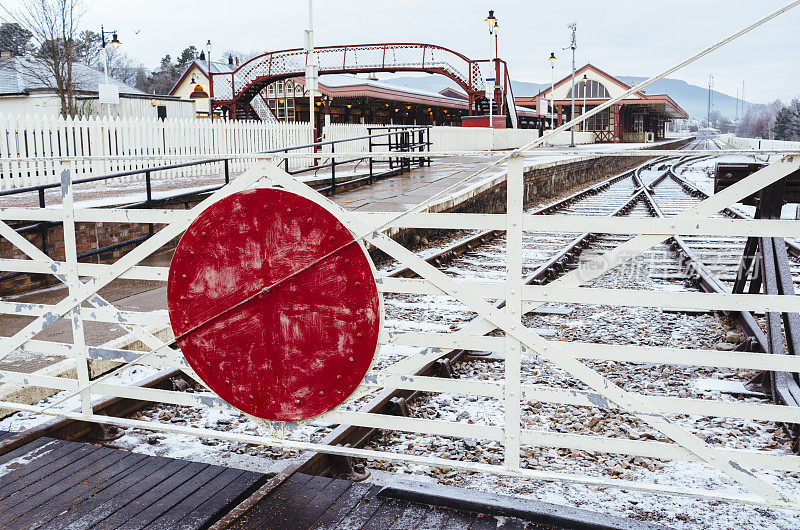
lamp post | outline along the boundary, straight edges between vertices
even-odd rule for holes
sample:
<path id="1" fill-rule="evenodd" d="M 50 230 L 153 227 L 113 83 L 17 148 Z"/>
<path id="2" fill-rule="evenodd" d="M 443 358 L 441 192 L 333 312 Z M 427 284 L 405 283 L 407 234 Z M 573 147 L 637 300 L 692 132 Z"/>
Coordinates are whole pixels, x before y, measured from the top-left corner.
<path id="1" fill-rule="evenodd" d="M 116 50 L 121 44 L 118 38 L 116 30 L 109 31 L 105 31 L 103 26 L 101 24 L 101 45 L 103 53 L 104 62 L 105 82 L 107 85 L 109 80 L 108 73 L 108 62 L 106 46 L 109 44 Z M 112 35 L 112 39 L 108 44 L 106 41 L 106 35 Z"/>
<path id="2" fill-rule="evenodd" d="M 116 50 L 121 44 L 118 38 L 116 30 L 110 31 L 105 31 L 103 26 L 101 24 L 101 45 L 103 54 L 105 81 L 105 85 L 109 85 L 108 64 L 108 59 L 106 47 L 108 43 Z M 112 37 L 111 41 L 107 43 L 106 40 L 106 35 L 111 35 Z M 109 102 L 108 107 L 109 119 L 111 115 L 111 106 Z"/>
<path id="3" fill-rule="evenodd" d="M 549 96 L 550 102 L 551 124 L 551 130 L 555 128 L 554 125 L 554 119 L 555 109 L 553 104 L 554 98 L 554 67 L 556 59 L 554 52 L 551 52 L 549 59 L 551 63 L 551 90 Z"/>
<path id="4" fill-rule="evenodd" d="M 489 112 L 490 120 L 489 125 L 493 130 L 493 110 L 495 95 L 495 87 L 497 80 L 498 69 L 496 56 L 497 44 L 497 40 L 496 33 L 498 29 L 498 22 L 494 15 L 494 11 L 489 9 L 489 14 L 485 21 L 487 22 L 489 30 L 489 47 L 490 55 L 489 53 L 490 61 L 495 62 L 495 77 L 493 81 L 493 85 L 491 88 L 491 97 L 489 97 L 489 90 L 487 90 L 487 97 L 489 105 Z M 493 59 L 492 46 L 492 36 L 495 36 L 495 56 Z"/>
<path id="5" fill-rule="evenodd" d="M 312 131 L 312 142 L 316 142 L 317 139 L 314 115 L 314 100 L 318 87 L 318 68 L 314 53 L 313 28 L 313 0 L 309 0 L 308 5 L 308 28 L 306 31 L 306 47 L 307 51 L 306 70 L 306 80 L 305 87 L 308 92 L 309 108 L 309 118 Z"/>
<path id="6" fill-rule="evenodd" d="M 569 46 L 563 49 L 572 49 L 572 79 L 571 102 L 571 115 L 570 120 L 575 119 L 575 61 L 576 39 L 576 34 L 577 22 L 573 22 L 567 26 L 571 31 L 571 42 Z M 574 125 L 570 130 L 571 136 L 570 147 L 575 147 L 574 136 Z"/>
<path id="7" fill-rule="evenodd" d="M 583 105 L 581 115 L 584 115 L 586 111 L 586 95 L 588 78 L 585 72 L 582 79 L 583 87 Z M 582 129 L 585 133 L 586 129 L 586 120 L 583 121 L 583 127 Z"/>
<path id="8" fill-rule="evenodd" d="M 209 118 L 212 123 L 213 121 L 213 114 L 214 116 L 213 107 L 214 90 L 213 77 L 211 67 L 211 53 L 212 45 L 210 39 L 206 42 L 206 52 L 207 70 L 209 85 Z"/>

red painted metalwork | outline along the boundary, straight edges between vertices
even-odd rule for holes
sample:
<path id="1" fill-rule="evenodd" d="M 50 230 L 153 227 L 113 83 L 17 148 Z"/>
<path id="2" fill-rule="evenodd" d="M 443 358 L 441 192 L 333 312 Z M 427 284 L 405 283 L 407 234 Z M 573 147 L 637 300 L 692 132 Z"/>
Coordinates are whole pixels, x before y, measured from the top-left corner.
<path id="1" fill-rule="evenodd" d="M 457 52 L 437 45 L 418 43 L 389 43 L 385 44 L 342 45 L 315 48 L 320 74 L 388 72 L 405 71 L 417 71 L 441 74 L 453 80 L 466 91 L 470 102 L 470 113 L 474 112 L 474 101 L 484 94 L 484 82 L 479 65 L 480 61 L 472 60 Z M 256 93 L 272 82 L 292 77 L 304 76 L 307 51 L 303 49 L 291 49 L 265 53 L 242 64 L 232 73 L 215 73 L 211 75 L 212 83 L 222 75 L 231 76 L 231 87 L 224 86 L 225 93 L 220 92 L 211 103 L 215 106 L 229 106 L 235 103 L 249 103 Z M 508 77 L 507 67 L 504 61 L 498 60 L 496 66 L 498 71 L 502 68 Z M 506 90 L 498 91 L 509 100 L 513 98 L 508 84 Z M 508 109 L 509 103 L 502 100 L 499 107 Z M 387 50 L 392 51 L 392 60 L 387 60 Z M 512 109 L 511 116 L 515 115 Z"/>
<path id="2" fill-rule="evenodd" d="M 225 400 L 245 412 L 264 419 L 282 421 L 307 419 L 332 409 L 349 396 L 362 381 L 376 353 L 381 325 L 381 308 L 371 263 L 362 246 L 335 216 L 312 201 L 283 190 L 257 189 L 236 193 L 210 206 L 194 221 L 180 241 L 171 264 L 167 292 L 170 320 L 183 355 L 205 384 Z"/>

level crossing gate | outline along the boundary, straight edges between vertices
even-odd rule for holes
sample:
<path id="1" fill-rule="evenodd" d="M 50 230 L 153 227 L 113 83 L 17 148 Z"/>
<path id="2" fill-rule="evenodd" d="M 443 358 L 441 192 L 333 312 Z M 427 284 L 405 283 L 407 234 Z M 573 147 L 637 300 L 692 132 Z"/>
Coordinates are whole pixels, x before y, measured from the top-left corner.
<path id="1" fill-rule="evenodd" d="M 800 408 L 752 403 L 717 403 L 681 398 L 657 398 L 626 391 L 582 362 L 590 345 L 550 341 L 522 325 L 521 316 L 545 302 L 556 302 L 753 311 L 800 312 L 800 298 L 782 295 L 671 293 L 588 288 L 581 285 L 676 234 L 756 236 L 796 236 L 796 221 L 719 219 L 708 216 L 799 169 L 800 156 L 787 156 L 674 218 L 644 219 L 533 216 L 522 212 L 523 168 L 521 155 L 507 160 L 507 210 L 506 214 L 363 213 L 346 211 L 282 171 L 277 160 L 266 158 L 189 211 L 74 209 L 69 163 L 62 170 L 63 208 L 6 207 L 1 210 L 0 232 L 30 259 L 6 259 L 1 263 L 6 270 L 53 274 L 70 288 L 67 297 L 53 305 L 2 302 L 3 313 L 36 316 L 34 321 L 1 343 L 0 360 L 16 350 L 66 355 L 74 358 L 78 377 L 71 379 L 2 370 L 2 383 L 57 389 L 80 398 L 80 410 L 73 410 L 63 398 L 47 406 L 2 402 L 0 407 L 128 427 L 135 427 L 364 458 L 384 459 L 536 479 L 566 481 L 794 508 L 800 505 L 752 469 L 800 471 L 800 456 L 715 448 L 681 427 L 675 415 L 699 414 L 800 423 Z M 164 324 L 164 314 L 119 310 L 98 295 L 98 290 L 119 277 L 160 282 L 167 280 L 167 268 L 140 265 L 142 260 L 184 231 L 196 217 L 220 200 L 251 188 L 279 188 L 310 200 L 337 217 L 356 238 L 372 245 L 414 271 L 420 278 L 377 278 L 377 289 L 383 293 L 420 293 L 453 297 L 481 317 L 455 333 L 403 332 L 381 333 L 380 342 L 420 347 L 420 351 L 384 368 L 370 370 L 357 390 L 344 405 L 317 417 L 314 421 L 501 442 L 505 450 L 502 466 L 375 450 L 331 446 L 293 440 L 291 434 L 303 422 L 262 422 L 266 435 L 248 435 L 95 414 L 91 406 L 93 396 L 108 395 L 186 406 L 232 408 L 220 397 L 138 387 L 105 377 L 89 381 L 88 359 L 100 359 L 178 369 L 201 381 L 182 355 L 152 333 L 152 328 Z M 520 466 L 519 453 L 522 445 L 537 445 L 706 462 L 749 489 L 751 494 L 683 489 L 665 485 L 536 470 Z M 497 297 L 498 284 L 458 281 L 446 275 L 383 233 L 388 228 L 465 228 L 506 230 L 507 274 L 502 309 L 486 301 Z M 379 387 L 494 397 L 504 400 L 503 427 L 363 413 L 349 405 Z M 522 283 L 522 231 L 641 233 L 598 258 L 590 268 L 583 267 L 541 287 Z M 569 435 L 520 427 L 520 401 L 535 400 L 632 413 L 674 443 L 635 441 L 592 435 Z M 112 264 L 79 263 L 75 255 L 75 222 L 163 223 L 164 228 Z M 681 363 L 800 372 L 800 363 L 792 356 L 618 346 L 618 351 L 598 355 L 637 362 Z M 485 350 L 505 353 L 505 380 L 483 381 L 408 375 L 448 349 Z M 66 260 L 58 263 L 50 259 L 6 224 L 9 220 L 60 221 L 64 224 Z M 519 370 L 524 357 L 535 355 L 546 359 L 587 385 L 591 390 L 569 390 L 522 383 Z M 139 352 L 87 346 L 83 338 L 86 321 L 120 325 L 149 349 Z M 61 317 L 69 318 L 73 332 L 72 344 L 33 340 L 34 336 Z M 486 336 L 495 329 L 504 335 Z"/>
<path id="2" fill-rule="evenodd" d="M 0 233 L 28 257 L 0 261 L 5 270 L 52 274 L 69 287 L 68 295 L 53 305 L 1 302 L 3 313 L 35 316 L 33 321 L 0 343 L 0 361 L 17 351 L 53 354 L 74 358 L 76 378 L 66 378 L 1 370 L 2 383 L 59 390 L 67 394 L 46 405 L 28 405 L 2 400 L 0 407 L 120 426 L 179 433 L 350 457 L 386 460 L 519 477 L 740 502 L 799 510 L 800 500 L 787 493 L 785 485 L 768 478 L 763 471 L 800 472 L 800 457 L 788 454 L 714 447 L 683 427 L 677 417 L 696 414 L 799 424 L 800 408 L 782 405 L 655 397 L 623 389 L 585 363 L 585 359 L 734 368 L 800 373 L 800 360 L 796 356 L 632 346 L 597 347 L 589 343 L 551 341 L 522 324 L 522 315 L 547 302 L 778 313 L 800 313 L 800 298 L 792 294 L 681 293 L 587 287 L 592 280 L 678 234 L 751 237 L 796 237 L 796 220 L 713 218 L 717 212 L 800 170 L 800 153 L 782 153 L 775 162 L 671 218 L 644 218 L 528 215 L 523 211 L 523 157 L 547 136 L 488 165 L 486 169 L 506 163 L 506 212 L 502 214 L 448 214 L 423 212 L 424 204 L 400 214 L 346 211 L 279 168 L 282 159 L 293 155 L 261 155 L 247 171 L 188 211 L 75 209 L 72 185 L 74 160 L 66 160 L 61 172 L 62 208 L 0 207 Z M 339 406 L 312 419 L 329 423 L 498 442 L 504 449 L 503 462 L 496 465 L 373 449 L 365 449 L 296 440 L 291 434 L 306 421 L 262 422 L 263 434 L 254 435 L 103 415 L 92 411 L 92 396 L 107 395 L 182 406 L 232 408 L 214 393 L 192 393 L 139 387 L 113 377 L 133 364 L 180 370 L 198 381 L 203 381 L 172 344 L 157 337 L 152 328 L 164 324 L 166 314 L 119 310 L 97 293 L 117 278 L 166 282 L 168 268 L 141 265 L 142 260 L 187 230 L 195 219 L 219 202 L 251 188 L 278 188 L 318 205 L 341 222 L 356 240 L 374 246 L 417 274 L 419 278 L 376 278 L 376 290 L 382 293 L 413 293 L 451 297 L 479 315 L 473 322 L 452 333 L 381 331 L 379 342 L 419 347 L 418 351 L 390 365 L 369 369 L 360 386 Z M 520 446 L 533 445 L 705 463 L 746 489 L 709 490 L 521 467 Z M 502 284 L 454 280 L 385 234 L 385 230 L 406 228 L 449 229 L 488 229 L 506 232 L 506 281 Z M 358 400 L 381 387 L 490 397 L 503 400 L 503 426 L 462 423 L 369 413 L 357 408 Z M 591 261 L 589 266 L 567 273 L 547 285 L 524 285 L 522 239 L 523 231 L 639 234 Z M 568 435 L 545 429 L 523 428 L 520 420 L 522 399 L 632 414 L 672 442 L 633 440 L 597 435 Z M 111 265 L 79 263 L 75 247 L 75 222 L 114 222 L 160 224 L 164 227 Z M 504 378 L 499 381 L 439 378 L 409 375 L 452 348 L 505 353 Z M 13 220 L 63 222 L 65 261 L 55 262 L 6 224 Z M 529 355 L 544 359 L 587 386 L 588 390 L 523 383 L 520 365 Z M 121 326 L 147 349 L 141 351 L 87 346 L 84 332 L 87 321 Z M 796 0 L 636 87 L 641 89 L 800 4 Z M 74 335 L 71 343 L 35 340 L 35 336 L 60 318 L 68 318 Z M 112 373 L 90 381 L 88 360 L 101 359 L 124 363 Z M 561 132 L 628 96 L 628 91 L 553 131 Z M 487 301 L 504 297 L 502 306 Z M 80 408 L 74 411 L 71 399 L 77 398 Z M 665 155 L 641 150 L 642 155 Z M 457 153 L 466 156 L 486 153 Z"/>

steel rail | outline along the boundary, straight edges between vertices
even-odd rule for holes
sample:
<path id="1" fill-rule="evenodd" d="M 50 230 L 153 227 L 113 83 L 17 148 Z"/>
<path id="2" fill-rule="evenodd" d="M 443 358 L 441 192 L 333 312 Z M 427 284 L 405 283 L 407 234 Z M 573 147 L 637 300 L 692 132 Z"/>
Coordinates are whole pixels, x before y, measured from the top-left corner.
<path id="1" fill-rule="evenodd" d="M 456 242 L 439 251 L 425 259 L 429 263 L 440 266 L 490 240 L 505 235 L 505 230 L 486 230 L 470 236 Z M 554 201 L 530 213 L 536 215 L 549 214 L 568 206 L 583 198 L 597 194 L 619 181 L 632 176 L 634 170 L 628 170 L 563 198 Z M 416 277 L 409 267 L 400 267 L 388 273 L 388 277 Z"/>
<path id="2" fill-rule="evenodd" d="M 294 472 L 322 475 L 334 473 L 346 473 L 352 469 L 348 460 L 325 453 L 312 453 L 303 455 L 281 471 L 275 481 L 271 481 L 235 508 L 212 528 L 225 528 L 233 523 Z M 553 279 L 566 268 L 566 264 L 575 259 L 595 239 L 595 234 L 585 233 L 574 238 L 564 247 L 524 279 L 526 285 L 540 284 Z M 381 391 L 367 402 L 359 411 L 371 413 L 401 413 L 408 410 L 408 401 L 412 400 L 421 393 L 412 390 L 395 389 Z M 321 444 L 350 447 L 363 447 L 379 430 L 374 428 L 340 425 L 320 441 Z M 586 197 L 594 195 L 614 184 L 633 175 L 634 170 L 629 170 L 538 209 L 537 213 L 550 213 Z M 461 349 L 450 351 L 444 355 L 432 358 L 430 362 L 416 370 L 413 375 L 422 376 L 431 375 L 446 376 L 453 363 L 462 357 L 467 351 Z M 426 259 L 430 263 L 485 243 L 496 231 L 487 231 L 454 244 Z M 641 198 L 641 191 L 636 191 L 623 205 L 613 211 L 610 216 L 621 215 L 628 212 Z M 389 275 L 396 276 L 406 274 L 405 269 L 398 269 Z M 505 301 L 499 301 L 494 305 L 500 309 L 505 306 Z"/>
<path id="3" fill-rule="evenodd" d="M 711 293 L 728 294 L 728 291 L 722 283 L 707 267 L 679 235 L 675 235 L 670 240 L 672 249 L 683 256 L 683 265 L 697 275 L 696 280 L 705 292 Z M 766 352 L 767 338 L 751 313 L 747 311 L 740 311 L 733 314 L 741 330 L 742 330 Z M 654 217 L 666 217 L 653 196 L 650 192 L 646 192 L 644 196 L 649 210 Z M 683 187 L 684 191 L 691 191 L 690 195 L 695 196 L 697 192 L 702 193 L 699 189 L 684 181 L 689 187 Z M 664 172 L 677 179 L 673 164 Z M 726 208 L 724 212 L 745 218 L 746 217 L 732 209 Z M 638 171 L 635 178 L 641 185 L 641 178 Z"/>
<path id="4" fill-rule="evenodd" d="M 685 190 L 692 195 L 704 199 L 709 198 L 711 195 L 701 190 L 689 182 L 678 176 L 671 167 L 669 171 L 669 176 Z M 789 253 L 796 258 L 800 258 L 800 244 L 787 239 L 785 242 Z M 727 216 L 743 219 L 751 219 L 751 217 L 741 212 L 730 207 L 726 207 L 723 211 Z"/>
<path id="5" fill-rule="evenodd" d="M 675 235 L 670 239 L 672 249 L 682 256 L 684 266 L 695 275 L 694 279 L 705 292 L 723 294 L 729 294 L 729 290 L 722 283 L 705 265 L 690 246 L 679 235 Z M 748 311 L 734 311 L 725 313 L 733 317 L 739 328 L 747 335 L 748 339 L 743 345 L 749 345 L 751 349 L 770 353 L 769 339 L 755 319 L 752 313 Z M 800 406 L 800 402 L 796 396 L 800 396 L 800 388 L 794 378 L 790 376 L 781 377 L 778 392 L 784 404 L 792 406 Z M 644 191 L 644 197 L 647 202 L 648 208 L 653 216 L 662 218 L 666 217 L 653 196 L 649 191 Z M 684 181 L 685 185 L 681 188 L 694 196 L 699 195 L 708 195 L 697 188 Z M 744 218 L 750 218 L 734 210 L 726 209 L 726 214 Z M 677 178 L 671 166 L 665 173 Z M 797 440 L 792 439 L 792 449 L 798 451 Z M 634 179 L 641 183 L 639 172 L 637 171 Z M 789 427 L 790 435 L 793 429 Z"/>
<path id="6" fill-rule="evenodd" d="M 14 434 L 0 442 L 0 456 L 40 438 L 45 436 L 68 440 L 76 440 L 88 435 L 97 424 L 67 417 L 57 417 L 45 422 L 34 426 Z M 129 398 L 109 396 L 102 396 L 93 400 L 91 405 L 94 414 L 102 414 L 120 417 L 128 416 L 153 404 L 148 401 Z M 188 377 L 179 369 L 161 370 L 161 371 L 138 382 L 135 386 L 141 388 L 167 388 L 173 386 L 171 381 L 175 378 L 184 378 Z"/>

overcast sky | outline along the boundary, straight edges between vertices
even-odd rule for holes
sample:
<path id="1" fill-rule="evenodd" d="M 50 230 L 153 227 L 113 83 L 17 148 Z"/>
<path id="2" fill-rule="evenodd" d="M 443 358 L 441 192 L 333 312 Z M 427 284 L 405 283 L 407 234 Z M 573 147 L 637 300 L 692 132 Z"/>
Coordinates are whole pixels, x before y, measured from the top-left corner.
<path id="1" fill-rule="evenodd" d="M 488 56 L 488 34 L 485 21 L 488 9 L 494 9 L 500 25 L 500 56 L 508 61 L 512 78 L 522 81 L 548 82 L 550 78 L 549 52 L 555 51 L 559 59 L 556 65 L 557 78 L 570 72 L 569 51 L 560 49 L 569 44 L 567 24 L 574 20 L 578 23 L 577 67 L 590 62 L 614 75 L 651 76 L 786 4 L 789 0 L 673 0 L 669 1 L 647 0 L 566 0 L 543 2 L 531 0 L 402 0 L 398 2 L 375 0 L 314 0 L 316 45 L 383 42 L 425 42 L 446 46 L 475 59 Z M 166 52 L 174 57 L 187 45 L 202 47 L 209 38 L 217 52 L 229 49 L 262 51 L 301 47 L 307 22 L 307 0 L 274 1 L 214 0 L 84 0 L 87 10 L 82 26 L 98 31 L 101 23 L 108 29 L 118 29 L 125 51 L 152 68 Z M 780 98 L 786 101 L 800 95 L 800 52 L 798 48 L 800 6 L 671 76 L 705 87 L 710 73 L 715 77 L 714 88 L 733 96 L 745 80 L 747 100 L 761 103 Z M 2 0 L 6 6 L 20 5 L 22 0 Z"/>

